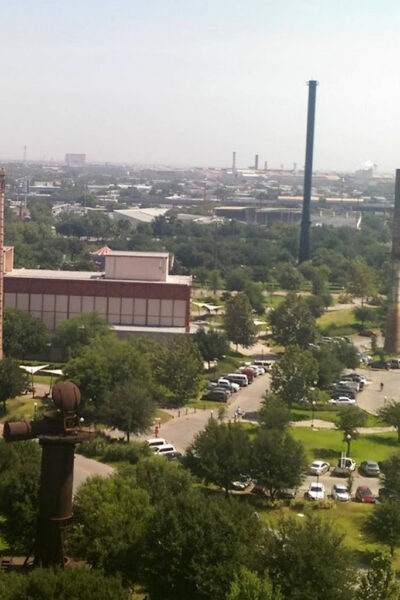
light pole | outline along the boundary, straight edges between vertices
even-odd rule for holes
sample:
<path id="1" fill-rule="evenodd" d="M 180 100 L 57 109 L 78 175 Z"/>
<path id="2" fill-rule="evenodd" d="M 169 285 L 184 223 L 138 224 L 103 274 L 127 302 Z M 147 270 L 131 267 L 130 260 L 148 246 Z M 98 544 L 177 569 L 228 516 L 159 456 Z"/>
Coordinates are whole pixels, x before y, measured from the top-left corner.
<path id="1" fill-rule="evenodd" d="M 36 420 L 37 414 L 37 408 L 38 404 L 35 400 L 34 405 L 34 420 Z"/>
<path id="2" fill-rule="evenodd" d="M 314 413 L 316 402 L 314 399 L 311 404 L 312 404 L 312 421 L 311 428 L 315 427 L 314 426 Z"/>
<path id="3" fill-rule="evenodd" d="M 347 448 L 347 456 L 351 455 L 350 454 L 350 446 L 352 437 L 351 434 L 348 433 L 346 436 Z"/>

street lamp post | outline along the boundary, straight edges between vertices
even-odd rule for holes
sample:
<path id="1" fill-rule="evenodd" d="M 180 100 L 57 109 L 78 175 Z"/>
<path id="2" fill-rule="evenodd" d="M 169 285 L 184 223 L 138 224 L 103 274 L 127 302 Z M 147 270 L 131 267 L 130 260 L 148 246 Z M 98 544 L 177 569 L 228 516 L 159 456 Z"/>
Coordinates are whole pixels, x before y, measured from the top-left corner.
<path id="1" fill-rule="evenodd" d="M 351 434 L 347 434 L 346 436 L 347 448 L 347 456 L 351 455 L 350 454 L 350 446 L 352 437 Z"/>
<path id="2" fill-rule="evenodd" d="M 36 402 L 34 402 L 34 420 L 36 420 L 37 414 L 37 409 L 38 403 Z"/>
<path id="3" fill-rule="evenodd" d="M 314 399 L 311 404 L 312 404 L 312 422 L 311 426 L 313 429 L 314 425 L 314 413 L 316 402 Z"/>

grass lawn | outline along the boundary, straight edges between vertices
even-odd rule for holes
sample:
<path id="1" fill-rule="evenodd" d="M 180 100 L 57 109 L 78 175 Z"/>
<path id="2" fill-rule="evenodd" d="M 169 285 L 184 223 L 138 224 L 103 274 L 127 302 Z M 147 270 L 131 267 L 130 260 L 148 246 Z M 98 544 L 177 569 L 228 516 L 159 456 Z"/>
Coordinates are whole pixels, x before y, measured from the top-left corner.
<path id="1" fill-rule="evenodd" d="M 296 440 L 302 441 L 309 455 L 310 459 L 325 459 L 333 465 L 340 456 L 341 452 L 346 450 L 346 445 L 343 441 L 343 433 L 339 431 L 322 429 L 318 430 L 300 427 L 291 429 L 291 433 Z M 361 434 L 358 439 L 352 441 L 350 455 L 359 464 L 364 460 L 368 460 L 383 461 L 397 451 L 400 451 L 400 445 L 397 441 L 397 432 L 385 433 Z"/>
<path id="2" fill-rule="evenodd" d="M 284 300 L 286 296 L 284 295 L 277 295 L 279 294 L 269 295 L 265 296 L 264 297 L 264 305 L 268 308 L 275 308 L 281 304 Z"/>
<path id="3" fill-rule="evenodd" d="M 319 327 L 323 329 L 332 325 L 339 327 L 350 326 L 355 324 L 356 322 L 353 311 L 353 308 L 347 308 L 345 309 L 341 309 L 325 312 L 321 317 L 317 319 L 317 323 Z"/>
<path id="4" fill-rule="evenodd" d="M 339 409 L 337 410 L 314 410 L 314 418 L 330 422 L 338 422 Z M 295 408 L 291 410 L 293 417 L 293 421 L 311 420 L 312 416 L 312 411 L 307 409 L 299 408 Z M 382 427 L 383 423 L 379 420 L 377 416 L 367 412 L 367 420 L 364 427 Z"/>
<path id="5" fill-rule="evenodd" d="M 213 410 L 217 410 L 221 407 L 226 407 L 227 403 L 208 400 L 199 399 L 197 400 L 191 400 L 184 405 L 181 409 L 182 412 L 189 408 L 189 413 L 192 409 L 201 410 L 209 409 Z"/>
<path id="6" fill-rule="evenodd" d="M 34 418 L 35 408 L 34 403 L 37 402 L 36 416 L 40 416 L 43 411 L 54 406 L 52 401 L 43 401 L 38 398 L 33 399 L 31 394 L 27 394 L 7 401 L 7 413 L 0 418 L 1 423 L 7 420 L 30 420 Z"/>
<path id="7" fill-rule="evenodd" d="M 157 409 L 155 412 L 155 417 L 156 419 L 160 419 L 161 424 L 165 423 L 171 420 L 172 418 L 172 416 L 168 413 L 160 409 Z"/>
<path id="8" fill-rule="evenodd" d="M 345 542 L 349 549 L 355 552 L 357 561 L 364 564 L 368 561 L 369 555 L 379 550 L 382 551 L 384 546 L 374 541 L 364 533 L 363 529 L 365 521 L 370 512 L 374 510 L 374 506 L 355 502 L 348 502 L 346 503 L 334 502 L 331 509 L 318 509 L 314 503 L 309 503 L 305 502 L 304 507 L 294 504 L 290 506 L 280 506 L 275 509 L 256 509 L 261 519 L 270 527 L 274 527 L 279 519 L 283 517 L 295 516 L 299 513 L 306 514 L 315 514 L 334 523 L 335 528 L 336 528 L 345 534 Z M 400 552 L 395 553 L 395 564 L 396 568 L 400 568 Z"/>

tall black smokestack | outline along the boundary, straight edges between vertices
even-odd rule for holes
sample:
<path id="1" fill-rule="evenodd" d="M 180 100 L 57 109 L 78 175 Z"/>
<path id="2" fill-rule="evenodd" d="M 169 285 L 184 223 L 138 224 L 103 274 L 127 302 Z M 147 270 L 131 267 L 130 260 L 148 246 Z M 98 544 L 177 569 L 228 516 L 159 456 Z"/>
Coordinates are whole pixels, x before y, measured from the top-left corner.
<path id="1" fill-rule="evenodd" d="M 307 85 L 309 86 L 307 122 L 307 133 L 304 180 L 303 205 L 300 239 L 299 258 L 299 264 L 310 259 L 310 238 L 311 216 L 310 218 L 311 206 L 312 174 L 313 164 L 314 129 L 315 119 L 316 89 L 318 82 L 314 80 L 310 80 Z"/>
<path id="2" fill-rule="evenodd" d="M 396 169 L 394 212 L 393 219 L 391 269 L 391 273 L 390 290 L 388 296 L 388 304 L 385 341 L 385 351 L 392 354 L 399 354 L 400 350 L 400 169 Z"/>

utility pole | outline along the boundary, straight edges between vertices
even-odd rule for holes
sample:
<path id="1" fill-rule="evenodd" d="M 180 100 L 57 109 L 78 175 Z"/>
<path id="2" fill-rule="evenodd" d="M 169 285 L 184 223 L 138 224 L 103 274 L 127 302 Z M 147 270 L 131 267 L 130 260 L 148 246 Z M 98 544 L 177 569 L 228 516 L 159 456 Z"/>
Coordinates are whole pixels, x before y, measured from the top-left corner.
<path id="1" fill-rule="evenodd" d="M 3 360 L 3 327 L 4 305 L 4 207 L 5 185 L 5 178 L 6 174 L 5 169 L 0 169 L 0 360 Z"/>

